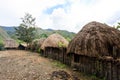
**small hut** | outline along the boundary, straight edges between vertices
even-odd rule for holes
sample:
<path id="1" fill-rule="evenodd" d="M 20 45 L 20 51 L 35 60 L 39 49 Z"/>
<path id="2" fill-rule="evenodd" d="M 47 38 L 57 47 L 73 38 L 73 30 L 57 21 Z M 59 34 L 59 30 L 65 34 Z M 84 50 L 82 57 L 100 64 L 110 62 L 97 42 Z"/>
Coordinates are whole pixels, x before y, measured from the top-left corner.
<path id="1" fill-rule="evenodd" d="M 6 39 L 4 43 L 6 43 L 4 45 L 6 46 L 3 46 L 7 49 L 17 49 L 18 47 L 18 45 L 15 40 L 11 39 Z"/>
<path id="2" fill-rule="evenodd" d="M 39 52 L 41 46 L 45 39 L 46 38 L 39 38 L 41 39 L 37 39 L 33 40 L 31 44 L 30 45 L 30 49 L 33 51 Z"/>
<path id="3" fill-rule="evenodd" d="M 66 55 L 66 47 L 68 46 L 68 42 L 65 38 L 60 35 L 56 33 L 51 35 L 50 35 L 43 43 L 41 47 L 41 48 L 44 52 L 44 56 L 49 57 L 53 59 L 58 60 L 62 62 L 66 61 L 64 59 L 66 58 L 64 58 Z"/>
<path id="4" fill-rule="evenodd" d="M 18 49 L 22 50 L 26 50 L 27 48 L 27 44 L 25 43 L 20 43 L 18 47 Z"/>
<path id="5" fill-rule="evenodd" d="M 101 78 L 105 78 L 105 80 L 120 80 L 120 31 L 105 24 L 104 24 L 97 22 L 93 21 L 85 25 L 82 30 L 78 32 L 78 33 L 70 43 L 68 47 L 68 49 L 67 53 L 72 56 L 72 62 L 71 60 L 72 67 L 74 67 L 78 70 L 85 73 L 90 74 L 96 75 L 97 76 Z"/>

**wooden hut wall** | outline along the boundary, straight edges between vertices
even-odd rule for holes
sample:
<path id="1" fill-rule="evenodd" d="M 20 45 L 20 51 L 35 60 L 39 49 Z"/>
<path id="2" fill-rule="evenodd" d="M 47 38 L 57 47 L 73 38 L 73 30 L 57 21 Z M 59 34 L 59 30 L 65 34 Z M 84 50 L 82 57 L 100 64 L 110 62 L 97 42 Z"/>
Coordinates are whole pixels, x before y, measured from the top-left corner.
<path id="1" fill-rule="evenodd" d="M 43 55 L 44 57 L 48 57 L 47 54 L 49 50 L 47 49 L 45 49 Z"/>
<path id="2" fill-rule="evenodd" d="M 86 56 L 74 54 L 72 54 L 72 62 L 71 60 L 72 64 L 71 63 L 72 67 L 76 68 L 78 71 L 88 74 L 94 75 L 100 78 L 105 78 L 105 80 L 120 80 L 120 62 L 118 62 L 112 59 L 107 59 L 109 60 L 105 59 L 101 59 L 93 57 Z M 78 59 L 75 59 L 76 58 Z"/>
<path id="3" fill-rule="evenodd" d="M 63 63 L 69 65 L 71 65 L 71 55 L 67 55 L 66 51 L 67 53 L 67 49 L 66 48 L 62 48 L 63 58 Z"/>
<path id="4" fill-rule="evenodd" d="M 95 65 L 95 58 L 92 58 L 85 56 L 74 54 L 73 53 L 74 56 L 72 58 L 72 67 L 76 68 L 78 71 L 85 73 L 90 74 L 94 73 L 95 75 L 95 66 L 98 64 L 97 61 Z M 77 58 L 77 59 L 76 60 L 76 58 Z"/>
<path id="5" fill-rule="evenodd" d="M 68 65 L 70 65 L 71 61 L 70 57 L 69 56 L 68 57 L 66 53 L 67 49 L 65 48 L 60 48 L 50 47 L 46 47 L 44 51 L 44 56 L 52 59 L 57 60 Z"/>

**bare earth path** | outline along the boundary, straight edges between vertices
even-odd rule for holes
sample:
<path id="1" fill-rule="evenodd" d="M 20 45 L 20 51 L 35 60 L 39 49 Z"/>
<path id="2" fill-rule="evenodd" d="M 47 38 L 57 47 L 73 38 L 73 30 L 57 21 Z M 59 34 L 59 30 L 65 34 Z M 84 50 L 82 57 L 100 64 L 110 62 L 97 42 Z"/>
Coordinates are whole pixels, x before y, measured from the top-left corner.
<path id="1" fill-rule="evenodd" d="M 53 65 L 52 65 L 50 60 L 42 57 L 35 53 L 26 51 L 16 50 L 7 50 L 5 51 L 0 51 L 0 80 L 50 80 L 50 74 L 54 71 L 59 70 L 59 68 Z M 82 78 L 81 80 L 83 80 Z"/>

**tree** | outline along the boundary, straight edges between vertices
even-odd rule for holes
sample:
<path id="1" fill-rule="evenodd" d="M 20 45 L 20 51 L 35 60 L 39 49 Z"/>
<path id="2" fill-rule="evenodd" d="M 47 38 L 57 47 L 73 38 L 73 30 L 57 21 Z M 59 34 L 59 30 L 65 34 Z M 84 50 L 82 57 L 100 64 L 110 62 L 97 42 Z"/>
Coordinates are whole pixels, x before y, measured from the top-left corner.
<path id="1" fill-rule="evenodd" d="M 120 24 L 119 22 L 116 28 L 117 29 L 119 29 L 120 28 Z"/>
<path id="2" fill-rule="evenodd" d="M 117 29 L 119 29 L 120 27 L 120 23 L 118 23 Z"/>
<path id="3" fill-rule="evenodd" d="M 43 33 L 39 36 L 42 38 L 47 38 L 49 36 L 47 34 Z"/>
<path id="4" fill-rule="evenodd" d="M 31 41 L 32 43 L 32 41 L 35 37 L 35 18 L 33 18 L 31 14 L 28 13 L 27 12 L 23 18 L 21 18 L 22 22 L 16 29 L 15 27 L 16 33 L 16 35 L 18 39 L 23 41 L 27 43 L 27 47 Z"/>

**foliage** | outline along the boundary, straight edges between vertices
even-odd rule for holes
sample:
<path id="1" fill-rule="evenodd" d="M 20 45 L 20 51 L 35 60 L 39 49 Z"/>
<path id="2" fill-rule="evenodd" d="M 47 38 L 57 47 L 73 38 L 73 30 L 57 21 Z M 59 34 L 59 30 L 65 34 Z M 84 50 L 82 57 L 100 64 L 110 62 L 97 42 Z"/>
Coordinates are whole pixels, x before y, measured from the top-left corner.
<path id="1" fill-rule="evenodd" d="M 45 33 L 43 33 L 39 36 L 42 38 L 47 38 L 49 36 Z"/>
<path id="2" fill-rule="evenodd" d="M 61 42 L 58 42 L 58 46 L 61 47 L 65 47 L 66 45 Z"/>
<path id="3" fill-rule="evenodd" d="M 45 29 L 37 28 L 36 33 L 36 39 L 43 38 L 45 38 L 54 33 L 57 33 L 61 35 L 67 39 L 69 38 L 69 40 L 67 41 L 69 41 L 74 38 L 75 34 L 75 33 L 63 30 L 55 30 Z"/>
<path id="4" fill-rule="evenodd" d="M 58 66 L 56 67 L 63 68 L 61 69 L 67 68 L 67 65 L 64 64 L 58 61 L 53 61 L 53 65 Z"/>
<path id="5" fill-rule="evenodd" d="M 4 45 L 1 41 L 0 43 L 0 51 L 3 50 L 4 50 Z"/>
<path id="6" fill-rule="evenodd" d="M 16 41 L 18 44 L 23 43 L 25 42 L 18 39 L 16 39 Z"/>
<path id="7" fill-rule="evenodd" d="M 107 80 L 105 78 L 101 78 L 101 79 L 95 76 L 96 75 L 92 75 L 89 77 L 93 80 Z"/>
<path id="8" fill-rule="evenodd" d="M 24 18 L 20 18 L 22 19 L 22 24 L 21 22 L 20 26 L 15 28 L 16 32 L 16 35 L 18 39 L 23 41 L 27 43 L 28 45 L 31 41 L 32 43 L 33 38 L 34 40 L 35 32 L 35 18 L 31 17 L 33 16 L 28 13 L 26 14 L 25 14 Z"/>
<path id="9" fill-rule="evenodd" d="M 64 30 L 57 30 L 56 32 L 61 35 L 67 39 L 67 38 L 72 39 L 74 38 L 75 34 L 76 33 L 66 31 Z"/>
<path id="10" fill-rule="evenodd" d="M 66 39 L 69 43 L 71 40 L 68 36 Z"/>
<path id="11" fill-rule="evenodd" d="M 41 51 L 41 49 L 39 47 L 37 51 L 39 54 Z"/>
<path id="12" fill-rule="evenodd" d="M 116 28 L 119 29 L 120 29 L 120 24 L 119 22 Z"/>
<path id="13" fill-rule="evenodd" d="M 35 33 L 35 39 L 46 38 L 50 35 L 54 33 L 57 33 L 61 35 L 67 39 L 68 41 L 72 41 L 70 40 L 73 39 L 75 35 L 75 33 L 63 30 L 59 30 L 47 29 L 36 28 Z M 10 37 L 14 38 L 16 41 L 17 38 L 15 34 L 15 28 L 13 27 L 3 27 L 5 31 L 7 31 L 8 34 L 9 32 Z"/>
<path id="14" fill-rule="evenodd" d="M 10 39 L 10 37 L 4 29 L 0 26 L 0 38 L 1 40 Z"/>

